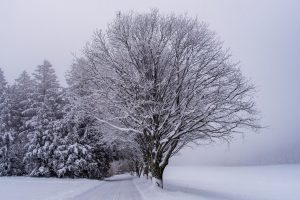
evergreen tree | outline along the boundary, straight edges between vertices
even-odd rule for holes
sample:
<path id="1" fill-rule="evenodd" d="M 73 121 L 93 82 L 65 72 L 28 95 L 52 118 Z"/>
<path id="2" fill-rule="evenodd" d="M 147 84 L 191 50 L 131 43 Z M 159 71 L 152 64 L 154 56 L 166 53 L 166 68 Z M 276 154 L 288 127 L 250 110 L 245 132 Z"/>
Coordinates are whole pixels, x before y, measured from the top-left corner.
<path id="1" fill-rule="evenodd" d="M 111 159 L 110 151 L 103 139 L 103 133 L 96 120 L 83 110 L 79 101 L 71 101 L 69 96 L 69 102 L 66 106 L 67 113 L 61 123 L 64 128 L 63 129 L 62 136 L 60 140 L 60 145 L 57 149 L 56 154 L 59 161 L 57 171 L 59 176 L 93 178 L 101 179 L 107 176 Z"/>
<path id="2" fill-rule="evenodd" d="M 59 127 L 57 121 L 63 118 L 62 108 L 63 106 L 63 101 L 61 98 L 62 90 L 59 84 L 54 70 L 48 61 L 44 61 L 43 64 L 38 66 L 34 74 L 34 84 L 33 101 L 31 105 L 31 108 L 34 113 L 32 118 L 30 121 L 30 126 L 34 128 L 28 135 L 27 152 L 25 156 L 26 168 L 31 176 L 54 176 L 56 173 L 53 165 L 54 153 L 56 146 L 57 134 Z"/>
<path id="3" fill-rule="evenodd" d="M 11 102 L 10 111 L 12 120 L 12 124 L 11 131 L 12 129 L 14 134 L 13 137 L 14 138 L 13 145 L 13 151 L 12 158 L 13 162 L 12 171 L 12 175 L 23 175 L 25 172 L 24 157 L 26 152 L 25 150 L 25 146 L 28 142 L 27 137 L 28 133 L 34 128 L 29 125 L 30 120 L 33 116 L 33 111 L 31 108 L 32 99 L 34 86 L 31 78 L 25 70 L 15 81 L 14 85 L 10 89 L 10 96 Z"/>
<path id="4" fill-rule="evenodd" d="M 72 111 L 67 114 L 62 122 L 61 122 L 64 127 L 62 134 L 62 137 L 60 137 L 60 144 L 56 150 L 57 162 L 57 173 L 59 177 L 74 177 L 97 178 L 101 178 L 102 175 L 93 156 L 94 144 L 99 141 L 98 137 L 98 131 L 94 130 L 93 126 L 93 122 L 88 117 L 82 116 L 77 112 Z"/>
<path id="5" fill-rule="evenodd" d="M 111 157 L 108 148 L 103 139 L 103 136 L 101 128 L 95 119 L 88 113 L 90 112 L 85 105 L 93 103 L 93 97 L 90 96 L 91 93 L 87 87 L 86 82 L 77 78 L 76 73 L 85 73 L 82 71 L 76 71 L 77 67 L 74 65 L 68 79 L 69 88 L 67 94 L 68 103 L 65 106 L 65 115 L 63 119 L 60 123 L 63 128 L 60 136 L 59 145 L 56 151 L 57 161 L 57 170 L 58 176 L 96 178 L 102 178 L 107 176 Z"/>
<path id="6" fill-rule="evenodd" d="M 33 127 L 30 126 L 30 124 L 31 120 L 35 113 L 35 111 L 32 106 L 33 102 L 34 88 L 34 82 L 26 71 L 24 71 L 19 77 L 19 78 L 15 80 L 14 88 L 15 92 L 15 101 L 17 102 L 17 106 L 20 117 L 19 122 L 17 126 L 17 131 L 23 136 L 27 136 L 30 131 Z M 26 137 L 24 139 L 24 141 L 26 141 Z"/>
<path id="7" fill-rule="evenodd" d="M 16 161 L 14 154 L 13 141 L 14 141 L 15 131 L 13 127 L 14 126 L 13 121 L 13 115 L 12 94 L 9 88 L 5 79 L 3 71 L 0 68 L 0 175 L 12 175 L 15 173 L 11 170 L 15 167 L 13 166 Z"/>

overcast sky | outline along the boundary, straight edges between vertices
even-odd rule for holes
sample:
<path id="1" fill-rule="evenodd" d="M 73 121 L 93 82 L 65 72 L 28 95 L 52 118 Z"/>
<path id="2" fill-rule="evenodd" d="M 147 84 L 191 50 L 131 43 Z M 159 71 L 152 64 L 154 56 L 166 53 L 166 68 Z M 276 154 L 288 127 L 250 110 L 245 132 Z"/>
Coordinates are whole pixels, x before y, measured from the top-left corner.
<path id="1" fill-rule="evenodd" d="M 141 12 L 149 11 L 150 8 L 157 8 L 163 13 L 187 13 L 191 16 L 196 16 L 210 24 L 210 28 L 216 31 L 226 47 L 230 48 L 235 59 L 241 62 L 241 68 L 245 76 L 250 77 L 258 88 L 257 98 L 258 106 L 261 112 L 262 124 L 269 127 L 258 133 L 247 133 L 242 137 L 238 135 L 229 148 L 226 144 L 215 144 L 211 146 L 203 146 L 192 150 L 188 149 L 183 151 L 181 155 L 172 160 L 172 164 L 238 164 L 274 162 L 300 159 L 300 104 L 300 3 L 296 0 L 169 0 L 111 0 L 107 1 L 93 0 L 0 0 L 0 66 L 4 71 L 7 78 L 11 83 L 24 69 L 30 72 L 45 59 L 49 60 L 55 68 L 62 84 L 65 84 L 64 75 L 71 63 L 73 58 L 72 52 L 79 55 L 81 49 L 90 38 L 95 29 L 105 29 L 106 25 L 112 20 L 116 12 L 133 10 Z"/>

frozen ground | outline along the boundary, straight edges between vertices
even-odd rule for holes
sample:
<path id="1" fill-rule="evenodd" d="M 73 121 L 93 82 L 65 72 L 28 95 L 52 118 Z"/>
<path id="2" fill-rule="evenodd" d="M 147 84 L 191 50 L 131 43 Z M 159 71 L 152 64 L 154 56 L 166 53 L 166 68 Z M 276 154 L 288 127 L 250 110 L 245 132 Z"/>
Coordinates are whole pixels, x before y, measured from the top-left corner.
<path id="1" fill-rule="evenodd" d="M 243 167 L 169 167 L 166 172 L 165 181 L 166 190 L 161 190 L 152 186 L 152 184 L 148 181 L 127 175 L 121 175 L 113 177 L 105 181 L 87 180 L 83 179 L 79 180 L 65 179 L 14 177 L 4 177 L 0 178 L 0 199 L 3 200 L 300 200 L 300 165 L 279 165 L 277 166 Z"/>

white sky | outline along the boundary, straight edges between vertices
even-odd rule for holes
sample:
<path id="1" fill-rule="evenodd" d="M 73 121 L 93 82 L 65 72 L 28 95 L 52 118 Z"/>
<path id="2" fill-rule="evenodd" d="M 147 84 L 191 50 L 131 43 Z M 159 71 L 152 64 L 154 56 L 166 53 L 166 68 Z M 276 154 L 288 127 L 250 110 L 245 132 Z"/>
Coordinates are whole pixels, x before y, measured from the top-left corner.
<path id="1" fill-rule="evenodd" d="M 235 59 L 241 61 L 242 70 L 247 77 L 251 78 L 258 87 L 258 105 L 263 117 L 263 125 L 270 126 L 257 134 L 245 134 L 245 140 L 238 136 L 229 149 L 226 145 L 215 145 L 211 147 L 201 147 L 194 150 L 185 150 L 180 157 L 175 158 L 173 163 L 180 164 L 185 162 L 194 164 L 205 163 L 218 163 L 225 164 L 255 162 L 284 160 L 296 157 L 300 158 L 300 134 L 299 130 L 300 126 L 300 95 L 299 91 L 300 83 L 300 11 L 300 3 L 296 0 L 182 0 L 112 0 L 106 1 L 92 0 L 0 0 L 0 66 L 4 71 L 8 80 L 11 82 L 25 69 L 31 72 L 45 59 L 49 60 L 54 66 L 62 83 L 64 84 L 64 74 L 69 67 L 73 58 L 72 53 L 80 54 L 80 50 L 91 37 L 94 30 L 98 28 L 103 29 L 113 18 L 116 12 L 133 10 L 142 12 L 147 11 L 151 8 L 157 8 L 163 13 L 187 13 L 209 23 L 211 28 L 217 32 L 221 39 L 225 41 L 225 46 L 230 48 Z"/>

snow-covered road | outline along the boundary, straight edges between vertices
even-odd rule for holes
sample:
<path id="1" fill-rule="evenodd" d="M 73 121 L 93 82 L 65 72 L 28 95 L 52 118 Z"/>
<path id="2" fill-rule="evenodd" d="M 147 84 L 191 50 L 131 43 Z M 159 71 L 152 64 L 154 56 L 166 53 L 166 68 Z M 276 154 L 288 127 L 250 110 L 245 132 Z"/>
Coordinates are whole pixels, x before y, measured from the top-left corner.
<path id="1" fill-rule="evenodd" d="M 106 182 L 101 183 L 97 186 L 75 197 L 70 199 L 71 200 L 98 200 L 102 199 L 109 200 L 141 200 L 142 198 L 140 193 L 133 181 L 135 177 L 128 175 L 119 175 L 107 180 L 106 181 Z"/>
<path id="2" fill-rule="evenodd" d="M 104 182 L 99 183 L 99 185 L 76 196 L 67 200 L 204 200 L 201 197 L 181 192 L 177 192 L 165 191 L 155 187 L 150 182 L 143 178 L 140 179 L 134 176 L 131 176 L 127 174 L 122 175 L 118 175 L 108 179 Z"/>

